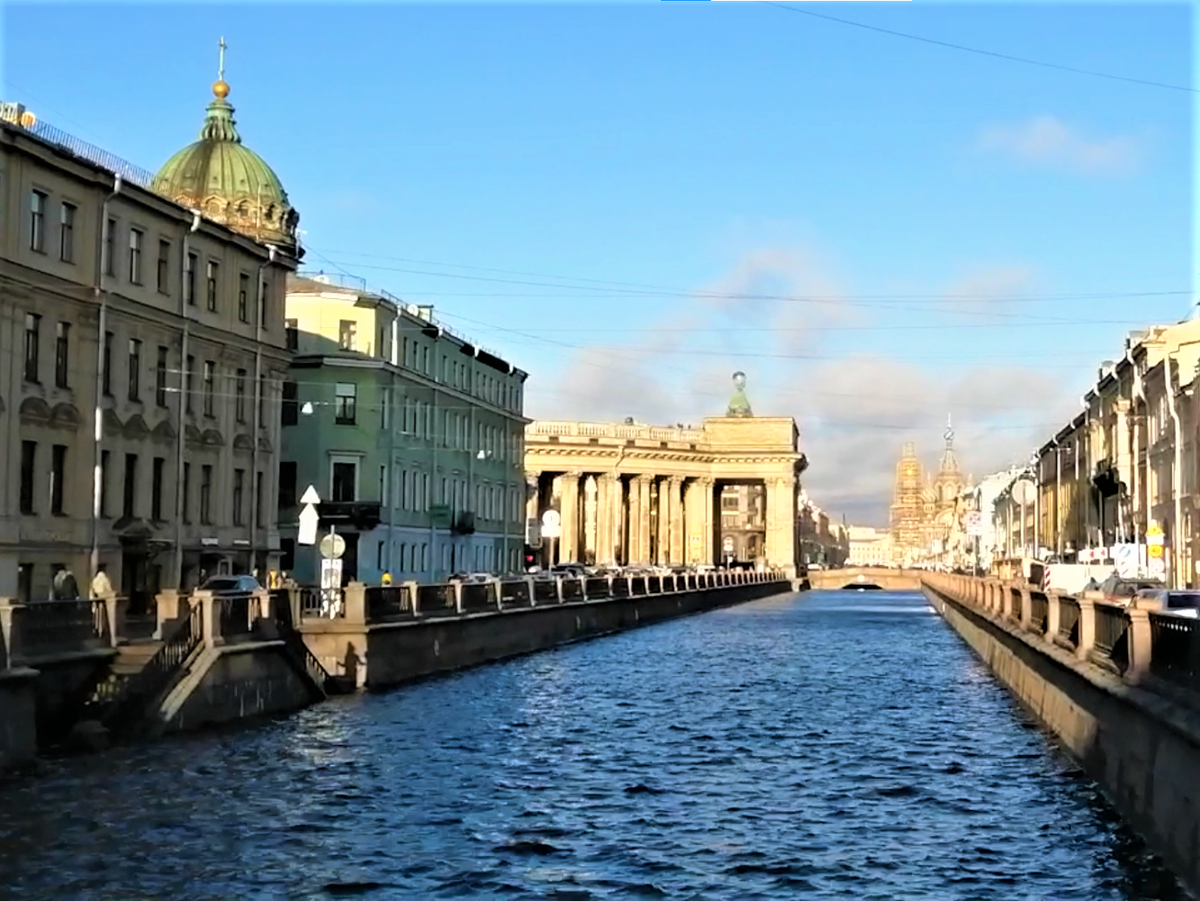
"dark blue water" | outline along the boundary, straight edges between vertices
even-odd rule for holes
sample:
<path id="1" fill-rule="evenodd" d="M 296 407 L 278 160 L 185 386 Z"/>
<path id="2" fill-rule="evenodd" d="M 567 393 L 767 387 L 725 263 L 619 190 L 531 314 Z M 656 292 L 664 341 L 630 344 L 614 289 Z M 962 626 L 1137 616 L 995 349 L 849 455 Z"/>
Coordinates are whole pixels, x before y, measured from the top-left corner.
<path id="1" fill-rule="evenodd" d="M 457 674 L 383 694 L 334 701 L 280 722 L 57 763 L 50 775 L 0 790 L 0 896 L 18 898 L 404 898 L 1005 899 L 1173 899 L 1184 894 L 1098 795 L 1094 785 L 1061 757 L 942 621 L 915 595 L 831 592 L 779 597 Z"/>

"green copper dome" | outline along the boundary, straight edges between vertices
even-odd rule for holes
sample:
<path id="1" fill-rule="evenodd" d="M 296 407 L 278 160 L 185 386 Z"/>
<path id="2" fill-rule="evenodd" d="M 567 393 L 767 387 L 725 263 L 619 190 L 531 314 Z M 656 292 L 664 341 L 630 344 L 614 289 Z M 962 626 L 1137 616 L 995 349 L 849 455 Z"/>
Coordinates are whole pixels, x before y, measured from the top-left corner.
<path id="1" fill-rule="evenodd" d="M 215 98 L 209 105 L 199 140 L 178 152 L 167 161 L 156 175 L 151 186 L 153 191 L 261 243 L 277 245 L 290 251 L 295 251 L 298 218 L 279 179 L 263 159 L 243 144 L 233 117 L 234 108 L 226 101 L 230 88 L 221 76 L 213 86 Z M 222 42 L 222 77 L 224 47 Z"/>

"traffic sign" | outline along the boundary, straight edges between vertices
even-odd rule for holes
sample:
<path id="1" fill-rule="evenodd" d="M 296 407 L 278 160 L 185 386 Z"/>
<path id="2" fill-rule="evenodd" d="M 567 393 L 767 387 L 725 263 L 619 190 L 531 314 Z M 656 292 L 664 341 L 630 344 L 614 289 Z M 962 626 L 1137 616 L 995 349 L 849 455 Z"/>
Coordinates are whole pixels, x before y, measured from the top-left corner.
<path id="1" fill-rule="evenodd" d="M 731 536 L 727 536 L 723 542 L 723 546 L 724 550 L 727 554 L 733 552 L 734 548 L 734 541 Z"/>
<path id="2" fill-rule="evenodd" d="M 968 511 L 965 517 L 965 529 L 967 534 L 972 537 L 978 537 L 982 535 L 983 529 L 983 519 L 981 511 L 976 510 Z"/>
<path id="3" fill-rule="evenodd" d="M 558 527 L 561 523 L 560 515 L 557 510 L 549 509 L 544 512 L 542 518 L 542 523 L 544 527 Z"/>
<path id="4" fill-rule="evenodd" d="M 342 536 L 331 532 L 322 538 L 320 544 L 320 551 L 323 557 L 327 559 L 336 559 L 341 558 L 345 551 L 346 544 Z"/>
<path id="5" fill-rule="evenodd" d="M 302 509 L 299 516 L 299 526 L 297 542 L 302 545 L 313 545 L 316 541 L 316 534 L 319 522 L 319 515 L 315 506 L 320 503 L 320 498 L 314 486 L 310 484 L 301 498 Z"/>
<path id="6" fill-rule="evenodd" d="M 1016 503 L 1023 507 L 1033 504 L 1036 498 L 1036 487 L 1033 482 L 1027 479 L 1019 479 L 1012 485 L 1012 496 Z"/>

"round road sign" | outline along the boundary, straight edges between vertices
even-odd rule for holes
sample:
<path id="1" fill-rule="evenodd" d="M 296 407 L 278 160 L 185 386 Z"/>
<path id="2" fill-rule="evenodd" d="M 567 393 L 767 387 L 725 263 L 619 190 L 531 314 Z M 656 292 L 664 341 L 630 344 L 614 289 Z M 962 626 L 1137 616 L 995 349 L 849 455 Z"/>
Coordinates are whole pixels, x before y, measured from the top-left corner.
<path id="1" fill-rule="evenodd" d="M 320 551 L 323 557 L 327 559 L 334 559 L 341 558 L 345 550 L 345 542 L 341 535 L 334 533 L 330 533 L 325 535 L 321 540 L 319 546 Z"/>
<path id="2" fill-rule="evenodd" d="M 544 512 L 542 518 L 542 523 L 544 527 L 548 527 L 552 529 L 560 525 L 560 515 L 557 510 L 549 509 Z"/>

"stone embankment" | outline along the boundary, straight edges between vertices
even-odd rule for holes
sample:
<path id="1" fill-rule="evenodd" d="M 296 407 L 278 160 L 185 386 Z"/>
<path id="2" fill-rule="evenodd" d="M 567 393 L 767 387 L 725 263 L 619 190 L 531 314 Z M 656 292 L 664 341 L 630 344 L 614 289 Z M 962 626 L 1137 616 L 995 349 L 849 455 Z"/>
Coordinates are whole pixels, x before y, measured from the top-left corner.
<path id="1" fill-rule="evenodd" d="M 1195 893 L 1200 893 L 1200 721 L 1200 620 L 1165 611 L 1140 599 L 1129 606 L 1107 603 L 1097 594 L 1073 597 L 1044 593 L 1024 583 L 930 573 L 922 580 L 927 599 L 1028 710 L 1057 737 L 1065 749 L 1103 789 L 1123 816 Z"/>
<path id="2" fill-rule="evenodd" d="M 788 591 L 788 580 L 774 572 L 591 578 L 521 578 L 478 583 L 368 587 L 355 583 L 335 593 L 299 587 L 232 595 L 160 593 L 156 612 L 140 635 L 126 619 L 127 602 L 120 598 L 18 604 L 0 600 L 0 772 L 20 769 L 46 750 L 79 745 L 90 748 L 300 709 L 334 692 L 379 687 Z"/>

